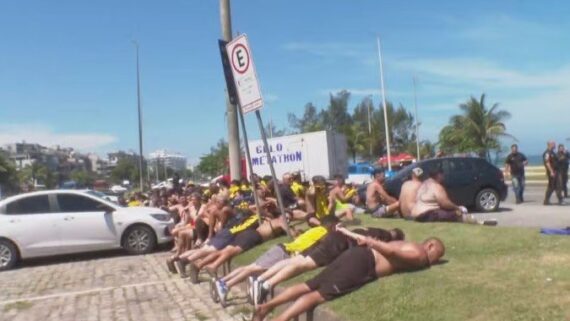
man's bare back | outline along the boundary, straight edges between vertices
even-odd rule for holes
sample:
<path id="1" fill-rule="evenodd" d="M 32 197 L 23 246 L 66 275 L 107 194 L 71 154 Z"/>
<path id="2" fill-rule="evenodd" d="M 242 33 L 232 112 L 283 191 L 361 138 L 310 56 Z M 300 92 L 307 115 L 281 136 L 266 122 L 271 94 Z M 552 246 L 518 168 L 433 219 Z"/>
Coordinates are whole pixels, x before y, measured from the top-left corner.
<path id="1" fill-rule="evenodd" d="M 412 210 L 416 203 L 417 194 L 422 182 L 420 181 L 409 180 L 402 185 L 399 199 L 400 207 L 400 214 L 405 218 L 411 216 Z"/>
<path id="2" fill-rule="evenodd" d="M 419 244 L 405 241 L 392 241 L 389 245 L 393 250 L 407 254 L 405 260 L 400 256 L 384 256 L 377 250 L 372 247 L 373 252 L 376 264 L 376 273 L 378 277 L 384 277 L 395 273 L 415 270 L 429 267 L 429 263 L 426 250 Z"/>

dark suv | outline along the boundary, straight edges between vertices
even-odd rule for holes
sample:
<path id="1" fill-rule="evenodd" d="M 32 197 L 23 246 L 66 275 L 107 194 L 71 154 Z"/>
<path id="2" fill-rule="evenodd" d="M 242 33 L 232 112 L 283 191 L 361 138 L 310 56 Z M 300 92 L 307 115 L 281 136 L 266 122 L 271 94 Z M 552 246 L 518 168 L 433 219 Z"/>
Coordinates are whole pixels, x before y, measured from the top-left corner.
<path id="1" fill-rule="evenodd" d="M 450 198 L 454 203 L 485 212 L 495 211 L 499 208 L 500 202 L 505 200 L 507 196 L 507 189 L 502 171 L 482 158 L 451 157 L 445 158 L 431 159 L 412 164 L 402 169 L 391 178 L 386 181 L 385 186 L 388 193 L 395 197 L 399 197 L 402 184 L 411 177 L 411 170 L 416 167 L 422 167 L 425 179 L 433 169 L 443 169 L 445 176 L 445 180 L 444 184 Z"/>

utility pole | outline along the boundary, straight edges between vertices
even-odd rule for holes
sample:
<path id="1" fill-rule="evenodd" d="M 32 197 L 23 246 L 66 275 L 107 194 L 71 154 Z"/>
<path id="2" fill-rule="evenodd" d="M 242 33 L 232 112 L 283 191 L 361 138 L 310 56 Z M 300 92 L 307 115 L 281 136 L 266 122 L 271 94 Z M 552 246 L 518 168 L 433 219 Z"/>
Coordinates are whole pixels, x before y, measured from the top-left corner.
<path id="1" fill-rule="evenodd" d="M 418 113 L 417 106 L 416 82 L 416 78 L 414 75 L 413 80 L 414 99 L 415 119 L 415 125 L 417 154 L 417 161 L 421 161 L 420 148 L 419 127 Z"/>
<path id="2" fill-rule="evenodd" d="M 227 90 L 226 93 L 226 105 L 227 107 L 226 112 L 227 116 L 228 136 L 229 160 L 230 176 L 232 180 L 237 179 L 237 180 L 241 179 L 241 164 L 238 120 L 236 106 L 231 104 Z M 222 39 L 228 42 L 232 40 L 231 13 L 230 4 L 230 0 L 220 0 L 220 14 L 222 34 Z"/>
<path id="3" fill-rule="evenodd" d="M 385 131 L 387 151 L 387 155 L 388 167 L 389 171 L 391 171 L 391 154 L 390 145 L 389 126 L 387 114 L 387 106 L 386 99 L 384 82 L 383 67 L 383 60 L 381 46 L 380 39 L 381 38 L 377 37 L 377 42 L 379 61 L 380 69 L 381 91 L 383 104 L 384 114 L 384 119 Z"/>
<path id="4" fill-rule="evenodd" d="M 137 97 L 138 119 L 138 124 L 139 146 L 139 170 L 140 188 L 141 192 L 144 192 L 144 187 L 143 164 L 143 150 L 142 117 L 141 101 L 140 90 L 140 79 L 139 56 L 139 46 L 138 42 L 134 41 L 134 43 L 136 50 L 136 67 L 137 89 Z"/>
<path id="5" fill-rule="evenodd" d="M 372 101 L 371 99 L 368 103 L 367 109 L 368 117 L 368 124 L 369 142 L 369 155 L 371 161 L 373 159 L 372 152 L 372 133 L 371 114 L 371 109 Z"/>

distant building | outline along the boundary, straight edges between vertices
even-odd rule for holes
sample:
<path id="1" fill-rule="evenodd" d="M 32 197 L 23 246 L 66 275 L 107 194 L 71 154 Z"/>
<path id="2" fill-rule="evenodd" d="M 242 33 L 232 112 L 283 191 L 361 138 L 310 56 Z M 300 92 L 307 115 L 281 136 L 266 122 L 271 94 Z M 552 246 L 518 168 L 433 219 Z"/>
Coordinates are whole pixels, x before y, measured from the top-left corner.
<path id="1" fill-rule="evenodd" d="M 177 153 L 169 152 L 165 150 L 158 150 L 148 155 L 150 156 L 149 161 L 151 166 L 155 168 L 169 168 L 177 172 L 183 172 L 187 167 L 187 158 L 181 154 Z"/>

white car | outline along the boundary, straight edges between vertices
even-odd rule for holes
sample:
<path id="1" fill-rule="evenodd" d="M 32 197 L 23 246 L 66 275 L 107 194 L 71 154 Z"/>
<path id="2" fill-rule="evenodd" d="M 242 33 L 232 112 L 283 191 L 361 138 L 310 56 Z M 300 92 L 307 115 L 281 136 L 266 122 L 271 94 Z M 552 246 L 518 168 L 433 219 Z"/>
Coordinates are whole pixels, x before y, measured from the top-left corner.
<path id="1" fill-rule="evenodd" d="M 21 259 L 45 256 L 112 249 L 123 247 L 129 254 L 144 254 L 153 251 L 157 245 L 171 241 L 169 229 L 173 224 L 171 216 L 166 212 L 157 208 L 135 207 L 123 207 L 100 197 L 98 193 L 91 191 L 65 190 L 51 190 L 18 195 L 0 201 L 0 271 L 10 269 Z"/>

